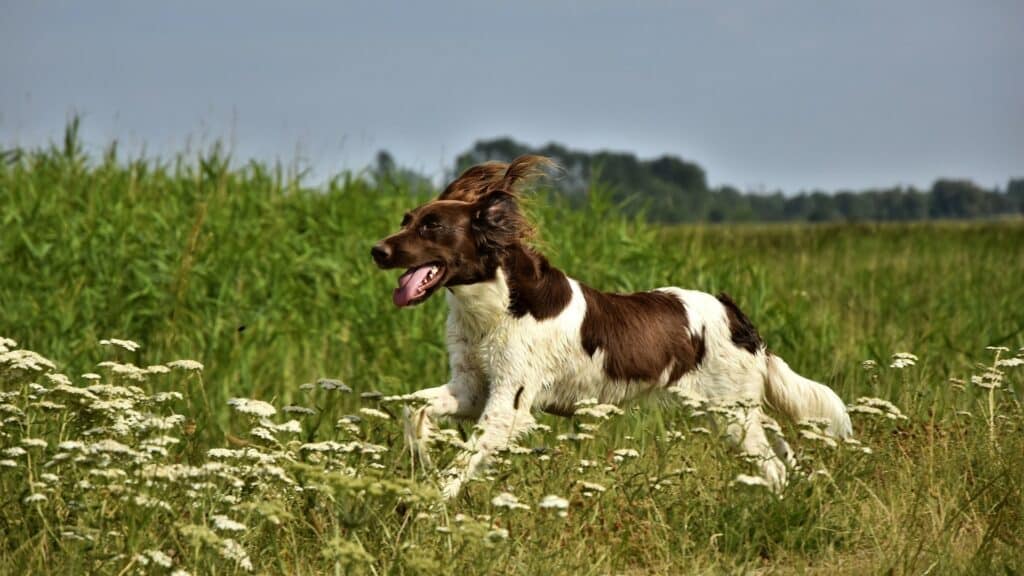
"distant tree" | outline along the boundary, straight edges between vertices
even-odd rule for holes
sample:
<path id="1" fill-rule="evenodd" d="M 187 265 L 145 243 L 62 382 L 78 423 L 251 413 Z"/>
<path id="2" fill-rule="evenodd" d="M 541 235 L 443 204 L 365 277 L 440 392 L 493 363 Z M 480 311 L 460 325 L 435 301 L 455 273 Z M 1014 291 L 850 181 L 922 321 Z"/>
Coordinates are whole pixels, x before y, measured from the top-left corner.
<path id="1" fill-rule="evenodd" d="M 1009 200 L 1009 207 L 1012 212 L 1020 213 L 1024 213 L 1024 178 L 1018 179 L 1011 179 L 1007 185 L 1006 194 Z"/>

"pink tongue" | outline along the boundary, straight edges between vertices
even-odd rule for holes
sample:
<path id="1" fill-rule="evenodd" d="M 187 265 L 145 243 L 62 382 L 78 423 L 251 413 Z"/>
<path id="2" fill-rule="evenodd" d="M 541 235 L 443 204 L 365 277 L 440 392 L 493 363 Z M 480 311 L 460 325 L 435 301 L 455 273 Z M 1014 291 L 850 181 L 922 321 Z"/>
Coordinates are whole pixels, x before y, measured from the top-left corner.
<path id="1" fill-rule="evenodd" d="M 420 290 L 420 285 L 430 271 L 431 266 L 423 266 L 418 268 L 408 271 L 399 278 L 399 286 L 394 290 L 393 297 L 394 304 L 398 307 L 402 307 L 406 306 L 417 297 L 422 295 L 422 290 Z"/>

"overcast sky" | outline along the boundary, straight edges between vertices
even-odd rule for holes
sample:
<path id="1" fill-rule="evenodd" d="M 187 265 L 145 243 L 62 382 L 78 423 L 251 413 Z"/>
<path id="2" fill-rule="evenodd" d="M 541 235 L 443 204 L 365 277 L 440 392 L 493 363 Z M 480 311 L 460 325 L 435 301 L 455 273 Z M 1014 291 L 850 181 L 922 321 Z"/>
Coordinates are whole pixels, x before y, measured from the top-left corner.
<path id="1" fill-rule="evenodd" d="M 712 184 L 730 183 L 745 189 L 839 189 L 901 184 L 929 185 L 936 176 L 967 177 L 990 187 L 1024 174 L 1024 1 L 947 1 L 625 2 L 284 2 L 0 1 L 0 147 L 41 145 L 59 139 L 69 114 L 82 114 L 86 141 L 95 151 L 115 137 L 128 149 L 161 155 L 220 138 L 232 143 L 236 158 L 305 159 L 321 173 L 363 167 L 383 147 L 402 164 L 436 176 L 477 139 L 508 136 L 536 145 L 556 141 L 574 148 L 631 151 L 645 158 L 670 153 L 702 164 Z"/>

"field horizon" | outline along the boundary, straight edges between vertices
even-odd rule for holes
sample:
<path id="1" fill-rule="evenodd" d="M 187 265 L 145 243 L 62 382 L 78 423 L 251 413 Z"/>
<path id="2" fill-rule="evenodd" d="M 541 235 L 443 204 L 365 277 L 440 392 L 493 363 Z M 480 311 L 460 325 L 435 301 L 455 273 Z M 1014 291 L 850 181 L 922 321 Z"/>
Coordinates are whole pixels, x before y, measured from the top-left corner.
<path id="1" fill-rule="evenodd" d="M 344 175 L 312 189 L 276 168 L 254 163 L 235 168 L 217 153 L 173 161 L 121 161 L 113 154 L 90 160 L 72 138 L 61 148 L 27 152 L 0 163 L 0 521 L 0 572 L 9 573 L 540 573 L 1018 573 L 1024 571 L 1024 409 L 1020 399 L 1024 368 L 1024 220 L 909 223 L 654 225 L 623 211 L 599 185 L 579 208 L 541 190 L 529 202 L 542 252 L 569 275 L 604 291 L 635 291 L 670 285 L 731 295 L 751 318 L 771 349 L 802 374 L 831 386 L 851 406 L 857 443 L 837 444 L 806 423 L 785 423 L 784 431 L 800 457 L 800 469 L 781 497 L 743 479 L 755 469 L 716 438 L 705 407 L 634 404 L 614 418 L 540 418 L 551 429 L 535 431 L 454 502 L 439 502 L 435 474 L 412 464 L 402 438 L 401 405 L 381 399 L 447 381 L 443 297 L 406 311 L 394 309 L 389 295 L 398 273 L 378 271 L 368 255 L 371 244 L 397 227 L 403 212 L 429 197 L 402 184 Z M 460 433 L 435 448 L 442 463 L 454 456 Z"/>

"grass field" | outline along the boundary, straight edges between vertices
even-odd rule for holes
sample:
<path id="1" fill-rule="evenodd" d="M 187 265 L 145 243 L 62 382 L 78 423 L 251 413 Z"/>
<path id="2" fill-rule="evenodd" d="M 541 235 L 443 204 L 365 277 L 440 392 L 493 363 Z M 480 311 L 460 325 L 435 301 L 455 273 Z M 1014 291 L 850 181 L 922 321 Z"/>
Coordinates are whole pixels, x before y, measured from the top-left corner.
<path id="1" fill-rule="evenodd" d="M 756 323 L 770 348 L 803 374 L 830 384 L 851 405 L 863 396 L 891 401 L 906 418 L 863 410 L 853 415 L 859 445 L 830 446 L 794 424 L 785 430 L 802 459 L 800 473 L 781 497 L 734 479 L 754 470 L 708 432 L 706 420 L 681 407 L 641 406 L 609 420 L 540 418 L 553 429 L 527 436 L 524 454 L 509 454 L 453 503 L 440 504 L 431 472 L 412 467 L 402 441 L 399 406 L 382 402 L 372 392 L 399 393 L 442 383 L 447 378 L 442 297 L 410 310 L 395 310 L 390 295 L 397 273 L 376 271 L 367 253 L 372 243 L 396 227 L 404 211 L 420 201 L 398 185 L 342 176 L 317 191 L 303 188 L 278 169 L 257 165 L 234 169 L 218 155 L 168 161 L 86 160 L 73 137 L 63 148 L 28 154 L 0 165 L 0 338 L 0 470 L 0 573 L 366 573 L 371 574 L 458 573 L 547 574 L 795 572 L 923 574 L 1024 572 L 1024 367 L 1017 366 L 1024 335 L 1024 225 L 1018 222 L 656 228 L 624 217 L 599 194 L 578 212 L 541 196 L 533 206 L 544 250 L 557 266 L 598 288 L 623 291 L 673 284 L 732 295 Z M 917 355 L 914 366 L 890 367 L 899 351 Z M 108 338 L 132 339 L 138 350 L 100 341 Z M 508 491 L 529 510 L 494 497 Z M 439 462 L 455 454 L 451 446 L 437 446 Z M 590 432 L 594 439 L 565 440 L 572 433 Z"/>

